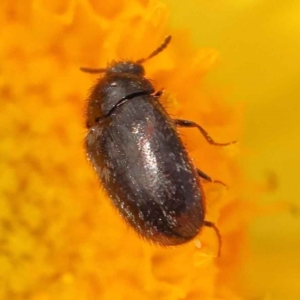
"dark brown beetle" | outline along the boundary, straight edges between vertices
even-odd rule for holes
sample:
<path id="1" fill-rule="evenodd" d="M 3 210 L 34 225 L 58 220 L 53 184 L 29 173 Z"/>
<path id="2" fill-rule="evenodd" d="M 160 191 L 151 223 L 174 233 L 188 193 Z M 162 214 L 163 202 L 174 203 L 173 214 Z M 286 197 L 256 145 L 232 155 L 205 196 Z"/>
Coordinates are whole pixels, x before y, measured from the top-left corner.
<path id="1" fill-rule="evenodd" d="M 86 149 L 88 158 L 92 163 L 104 187 L 114 204 L 128 223 L 143 237 L 155 243 L 162 245 L 178 245 L 188 242 L 196 236 L 204 225 L 213 228 L 218 236 L 219 244 L 219 255 L 221 246 L 221 236 L 215 224 L 205 220 L 205 206 L 199 176 L 209 181 L 213 181 L 209 176 L 195 167 L 190 158 L 176 130 L 177 126 L 198 128 L 209 143 L 216 145 L 227 145 L 232 143 L 215 143 L 201 126 L 191 121 L 176 119 L 172 120 L 159 101 L 161 92 L 156 92 L 151 82 L 144 77 L 145 73 L 142 63 L 161 52 L 170 42 L 172 36 L 168 36 L 160 47 L 145 59 L 141 59 L 136 62 L 130 61 L 113 62 L 108 68 L 102 69 L 81 68 L 82 71 L 93 73 L 104 73 L 92 90 L 88 100 Z"/>

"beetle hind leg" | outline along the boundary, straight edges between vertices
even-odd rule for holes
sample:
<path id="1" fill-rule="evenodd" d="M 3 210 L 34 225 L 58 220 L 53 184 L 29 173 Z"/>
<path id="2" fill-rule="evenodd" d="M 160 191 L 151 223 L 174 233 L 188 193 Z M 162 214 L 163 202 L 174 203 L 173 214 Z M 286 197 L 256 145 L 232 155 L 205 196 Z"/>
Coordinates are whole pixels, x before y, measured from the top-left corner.
<path id="1" fill-rule="evenodd" d="M 218 228 L 215 224 L 215 223 L 208 221 L 205 220 L 204 222 L 204 226 L 212 228 L 215 232 L 218 240 L 218 250 L 217 257 L 220 257 L 221 255 L 222 239 L 220 232 Z"/>

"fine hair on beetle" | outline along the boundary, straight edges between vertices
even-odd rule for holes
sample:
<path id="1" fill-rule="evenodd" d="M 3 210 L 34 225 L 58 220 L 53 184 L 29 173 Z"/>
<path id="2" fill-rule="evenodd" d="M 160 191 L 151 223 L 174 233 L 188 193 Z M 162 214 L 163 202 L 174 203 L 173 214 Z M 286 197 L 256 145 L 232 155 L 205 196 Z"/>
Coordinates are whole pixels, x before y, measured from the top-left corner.
<path id="1" fill-rule="evenodd" d="M 81 68 L 82 71 L 90 73 L 103 73 L 93 88 L 88 99 L 86 122 L 88 130 L 85 142 L 87 157 L 92 164 L 105 190 L 116 208 L 131 227 L 142 237 L 154 243 L 165 246 L 179 245 L 190 241 L 198 235 L 203 226 L 210 227 L 215 231 L 218 241 L 218 256 L 220 256 L 222 242 L 220 232 L 214 223 L 205 219 L 205 203 L 201 180 L 223 184 L 221 181 L 214 180 L 204 172 L 196 167 L 192 161 L 178 133 L 176 128 L 197 128 L 210 145 L 226 146 L 236 142 L 216 143 L 200 125 L 192 121 L 179 119 L 172 119 L 159 101 L 163 91 L 156 91 L 151 81 L 145 78 L 145 70 L 142 64 L 164 50 L 171 41 L 171 36 L 167 36 L 161 45 L 145 58 L 134 61 L 114 61 L 106 68 Z"/>

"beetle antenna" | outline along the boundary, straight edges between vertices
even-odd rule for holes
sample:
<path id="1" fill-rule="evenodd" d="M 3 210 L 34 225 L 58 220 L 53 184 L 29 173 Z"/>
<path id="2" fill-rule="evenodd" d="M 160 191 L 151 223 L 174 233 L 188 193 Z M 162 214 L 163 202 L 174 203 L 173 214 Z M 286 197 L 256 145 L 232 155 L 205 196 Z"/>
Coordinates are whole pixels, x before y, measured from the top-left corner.
<path id="1" fill-rule="evenodd" d="M 87 73 L 100 73 L 105 72 L 108 70 L 104 68 L 95 68 L 81 67 L 80 70 Z"/>
<path id="2" fill-rule="evenodd" d="M 168 36 L 167 36 L 161 45 L 155 50 L 146 58 L 138 60 L 137 62 L 136 60 L 136 63 L 141 64 L 155 56 L 161 52 L 167 47 L 170 42 L 172 37 L 170 35 Z"/>
<path id="3" fill-rule="evenodd" d="M 204 225 L 213 229 L 215 232 L 217 236 L 219 246 L 218 244 L 218 250 L 217 257 L 220 257 L 221 255 L 222 239 L 220 232 L 216 225 L 212 222 L 208 221 L 204 221 Z"/>

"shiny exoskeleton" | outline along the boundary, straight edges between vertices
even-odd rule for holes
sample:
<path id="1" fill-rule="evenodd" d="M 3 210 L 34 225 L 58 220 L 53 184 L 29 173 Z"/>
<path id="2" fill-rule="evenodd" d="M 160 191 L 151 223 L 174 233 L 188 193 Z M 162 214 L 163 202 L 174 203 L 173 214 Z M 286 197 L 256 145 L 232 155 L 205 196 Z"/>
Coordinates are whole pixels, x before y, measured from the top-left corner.
<path id="1" fill-rule="evenodd" d="M 194 166 L 176 130 L 176 126 L 197 127 L 211 144 L 224 145 L 215 143 L 199 125 L 193 122 L 184 120 L 172 120 L 159 102 L 160 92 L 155 93 L 155 89 L 149 80 L 144 77 L 144 69 L 142 65 L 146 58 L 136 62 L 128 61 L 115 62 L 105 69 L 96 69 L 82 68 L 83 71 L 96 73 L 103 72 L 104 74 L 94 87 L 88 99 L 87 120 L 88 133 L 86 139 L 86 149 L 88 158 L 92 163 L 107 193 L 126 221 L 143 237 L 149 240 L 162 245 L 178 245 L 189 241 L 195 237 L 203 226 L 209 226 L 214 228 L 220 241 L 220 234 L 214 223 L 205 220 L 205 206 L 199 176 L 211 181 L 212 179 Z M 163 44 L 147 58 L 151 58 L 163 50 L 170 41 L 172 37 L 167 37 Z"/>

